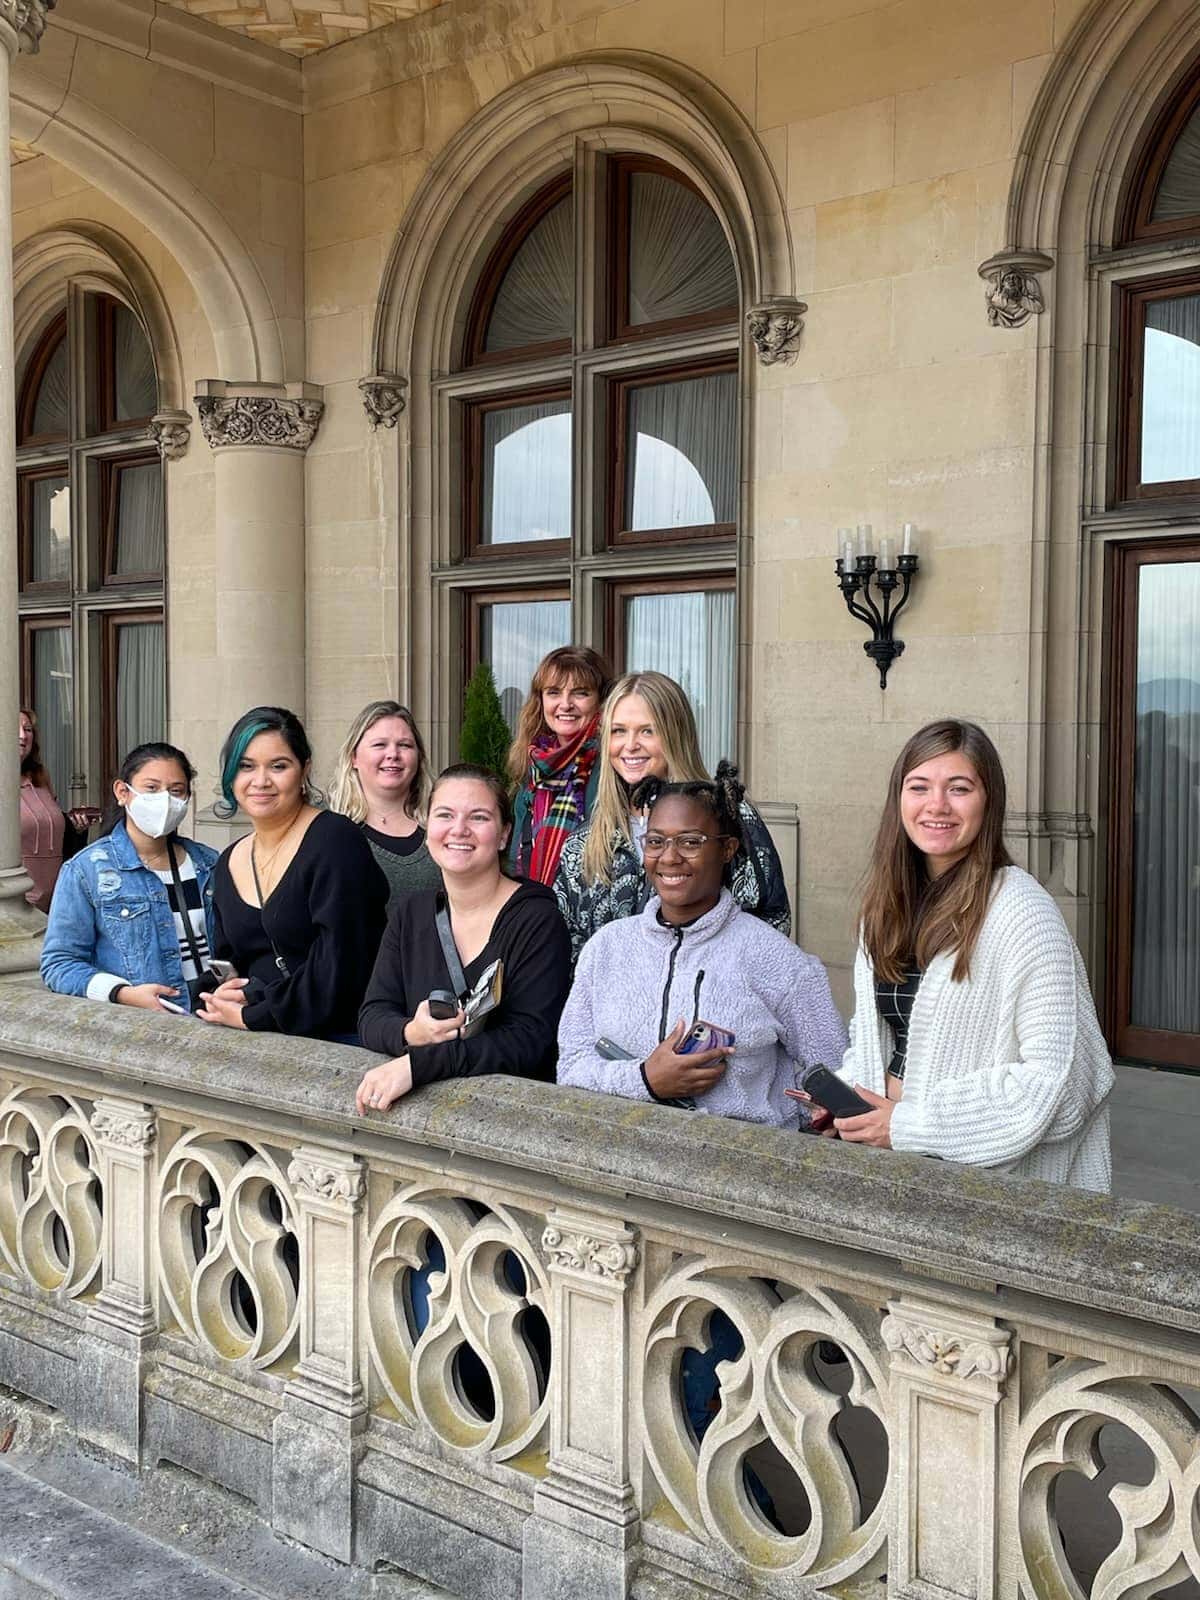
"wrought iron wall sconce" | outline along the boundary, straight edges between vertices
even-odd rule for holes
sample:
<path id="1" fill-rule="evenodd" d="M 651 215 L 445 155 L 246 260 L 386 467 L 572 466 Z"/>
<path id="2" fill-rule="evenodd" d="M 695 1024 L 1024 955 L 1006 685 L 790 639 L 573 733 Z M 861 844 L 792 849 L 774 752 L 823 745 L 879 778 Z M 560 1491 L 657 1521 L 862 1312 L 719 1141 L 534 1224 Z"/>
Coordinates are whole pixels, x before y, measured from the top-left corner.
<path id="1" fill-rule="evenodd" d="M 893 637 L 894 624 L 909 599 L 912 578 L 918 569 L 914 524 L 905 523 L 899 552 L 894 538 L 882 536 L 876 553 L 870 525 L 858 525 L 855 537 L 847 527 L 838 530 L 837 582 L 850 614 L 869 625 L 873 637 L 862 645 L 879 670 L 880 688 L 885 689 L 890 665 L 904 651 L 904 642 Z M 878 603 L 871 593 L 872 580 L 879 596 Z M 897 589 L 902 591 L 893 604 Z"/>

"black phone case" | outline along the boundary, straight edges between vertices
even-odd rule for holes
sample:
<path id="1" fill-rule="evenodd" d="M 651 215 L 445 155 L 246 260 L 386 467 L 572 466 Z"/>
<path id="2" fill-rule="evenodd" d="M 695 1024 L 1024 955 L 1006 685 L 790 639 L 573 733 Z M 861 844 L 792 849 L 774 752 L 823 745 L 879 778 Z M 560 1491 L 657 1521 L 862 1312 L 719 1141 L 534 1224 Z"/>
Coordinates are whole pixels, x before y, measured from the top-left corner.
<path id="1" fill-rule="evenodd" d="M 804 1078 L 802 1086 L 816 1104 L 838 1116 L 858 1115 L 869 1112 L 874 1108 L 825 1067 L 816 1067 Z"/>

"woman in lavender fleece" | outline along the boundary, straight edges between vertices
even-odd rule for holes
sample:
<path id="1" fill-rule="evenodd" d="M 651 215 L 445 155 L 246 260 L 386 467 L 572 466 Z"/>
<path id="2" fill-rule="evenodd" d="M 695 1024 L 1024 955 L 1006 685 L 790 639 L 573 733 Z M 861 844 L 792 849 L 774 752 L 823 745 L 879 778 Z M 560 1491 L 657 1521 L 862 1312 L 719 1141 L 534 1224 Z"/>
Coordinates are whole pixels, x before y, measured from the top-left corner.
<path id="1" fill-rule="evenodd" d="M 558 1082 L 631 1098 L 687 1105 L 703 1112 L 793 1128 L 807 1123 L 806 1113 L 784 1094 L 817 1061 L 836 1068 L 847 1046 L 847 1032 L 833 1003 L 824 967 L 776 930 L 742 910 L 725 885 L 729 865 L 741 841 L 739 807 L 744 791 L 734 768 L 722 762 L 715 782 L 662 783 L 648 817 L 644 846 L 645 869 L 654 894 L 640 915 L 603 926 L 583 948 L 559 1031 Z M 696 1021 L 709 1022 L 736 1034 L 734 1049 L 680 1054 L 677 1048 Z M 629 1059 L 609 1059 L 596 1047 L 601 1039 L 621 1050 Z"/>

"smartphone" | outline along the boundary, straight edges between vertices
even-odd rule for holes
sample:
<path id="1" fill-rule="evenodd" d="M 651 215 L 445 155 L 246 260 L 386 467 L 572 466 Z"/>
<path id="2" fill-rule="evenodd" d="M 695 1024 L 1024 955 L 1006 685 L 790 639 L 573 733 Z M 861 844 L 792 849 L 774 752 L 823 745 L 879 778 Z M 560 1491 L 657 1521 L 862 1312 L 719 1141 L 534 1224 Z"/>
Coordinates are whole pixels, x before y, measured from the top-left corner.
<path id="1" fill-rule="evenodd" d="M 444 990 L 433 990 L 428 997 L 428 1004 L 431 1017 L 436 1020 L 447 1020 L 457 1015 L 461 1009 L 458 999 L 452 992 Z"/>
<path id="2" fill-rule="evenodd" d="M 638 1059 L 622 1047 L 606 1037 L 601 1037 L 596 1042 L 596 1050 L 602 1058 L 614 1061 L 629 1061 Z"/>
<path id="3" fill-rule="evenodd" d="M 215 959 L 211 959 L 209 963 L 209 969 L 217 975 L 220 981 L 224 982 L 236 975 L 235 967 L 231 962 Z"/>
<path id="4" fill-rule="evenodd" d="M 717 1049 L 732 1049 L 736 1041 L 736 1035 L 731 1031 L 702 1020 L 695 1023 L 685 1036 L 678 1048 L 677 1054 L 688 1054 Z"/>
<path id="5" fill-rule="evenodd" d="M 816 1065 L 810 1070 L 803 1082 L 803 1090 L 818 1107 L 829 1111 L 836 1117 L 866 1114 L 875 1108 L 854 1092 L 852 1088 L 822 1065 Z M 785 1088 L 784 1093 L 793 1098 L 800 1098 L 800 1091 Z"/>
<path id="6" fill-rule="evenodd" d="M 184 1015 L 188 1014 L 184 1007 L 169 1000 L 159 995 L 156 1000 L 160 1007 L 169 1012 L 175 1014 Z"/>

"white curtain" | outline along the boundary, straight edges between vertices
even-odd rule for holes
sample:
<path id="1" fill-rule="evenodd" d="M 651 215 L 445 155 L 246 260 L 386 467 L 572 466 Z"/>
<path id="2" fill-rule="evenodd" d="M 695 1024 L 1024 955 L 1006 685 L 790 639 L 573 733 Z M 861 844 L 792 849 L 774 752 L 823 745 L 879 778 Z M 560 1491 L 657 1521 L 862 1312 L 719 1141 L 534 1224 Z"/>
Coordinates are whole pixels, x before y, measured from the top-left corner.
<path id="1" fill-rule="evenodd" d="M 489 411 L 485 416 L 483 432 L 483 542 L 504 543 L 529 540 L 570 538 L 571 526 L 571 402 L 562 400 Z"/>
<path id="2" fill-rule="evenodd" d="M 570 603 L 564 600 L 500 603 L 486 606 L 482 619 L 482 655 L 490 662 L 505 717 L 514 733 L 520 708 L 528 694 L 534 671 L 542 659 L 550 650 L 569 643 L 571 635 Z"/>
<path id="3" fill-rule="evenodd" d="M 511 261 L 497 293 L 486 331 L 485 348 L 489 353 L 570 338 L 573 332 L 574 288 L 574 217 L 572 200 L 568 197 L 553 206 L 530 232 Z"/>
<path id="4" fill-rule="evenodd" d="M 68 483 L 65 476 L 61 478 L 37 478 L 32 484 L 32 577 L 35 582 L 68 582 L 70 575 L 70 524 Z"/>
<path id="5" fill-rule="evenodd" d="M 115 575 L 157 573 L 163 568 L 163 503 L 161 466 L 155 462 L 116 469 L 114 493 L 118 494 Z"/>
<path id="6" fill-rule="evenodd" d="M 694 709 L 702 754 L 710 773 L 722 757 L 733 758 L 734 742 L 735 597 L 732 589 L 634 596 L 625 602 L 625 671 L 656 670 L 676 680 L 685 691 Z"/>
<path id="7" fill-rule="evenodd" d="M 630 179 L 630 204 L 629 313 L 632 326 L 652 323 L 738 305 L 738 281 L 732 253 L 720 222 L 705 201 L 691 189 L 661 174 L 635 172 Z"/>
<path id="8" fill-rule="evenodd" d="M 55 794 L 62 804 L 68 804 L 73 763 L 73 716 L 71 632 L 69 626 L 35 629 L 32 634 L 33 703 L 38 723 L 38 739 L 43 761 L 50 774 Z"/>
<path id="9" fill-rule="evenodd" d="M 32 431 L 34 435 L 65 435 L 68 431 L 68 411 L 69 379 L 67 338 L 64 334 L 47 363 L 43 373 L 34 408 Z"/>
<path id="10" fill-rule="evenodd" d="M 152 353 L 144 332 L 134 315 L 124 306 L 118 305 L 114 315 L 115 368 L 116 380 L 116 414 L 118 421 L 151 416 L 157 409 L 157 385 Z"/>
<path id="11" fill-rule="evenodd" d="M 632 441 L 626 497 L 626 526 L 630 531 L 731 523 L 736 519 L 738 460 L 736 373 L 727 372 L 635 389 L 630 394 L 628 426 Z"/>
<path id="12" fill-rule="evenodd" d="M 1178 138 L 1166 163 L 1153 204 L 1151 220 L 1155 222 L 1181 219 L 1200 213 L 1200 112 L 1194 112 Z"/>
<path id="13" fill-rule="evenodd" d="M 117 676 L 115 688 L 116 737 L 118 761 L 137 744 L 165 738 L 165 680 L 163 626 L 158 621 L 120 624 L 117 637 Z"/>
<path id="14" fill-rule="evenodd" d="M 1200 566 L 1199 562 L 1146 565 L 1139 574 L 1137 696 L 1134 819 L 1134 916 L 1131 1021 L 1134 1026 L 1200 1034 Z"/>

